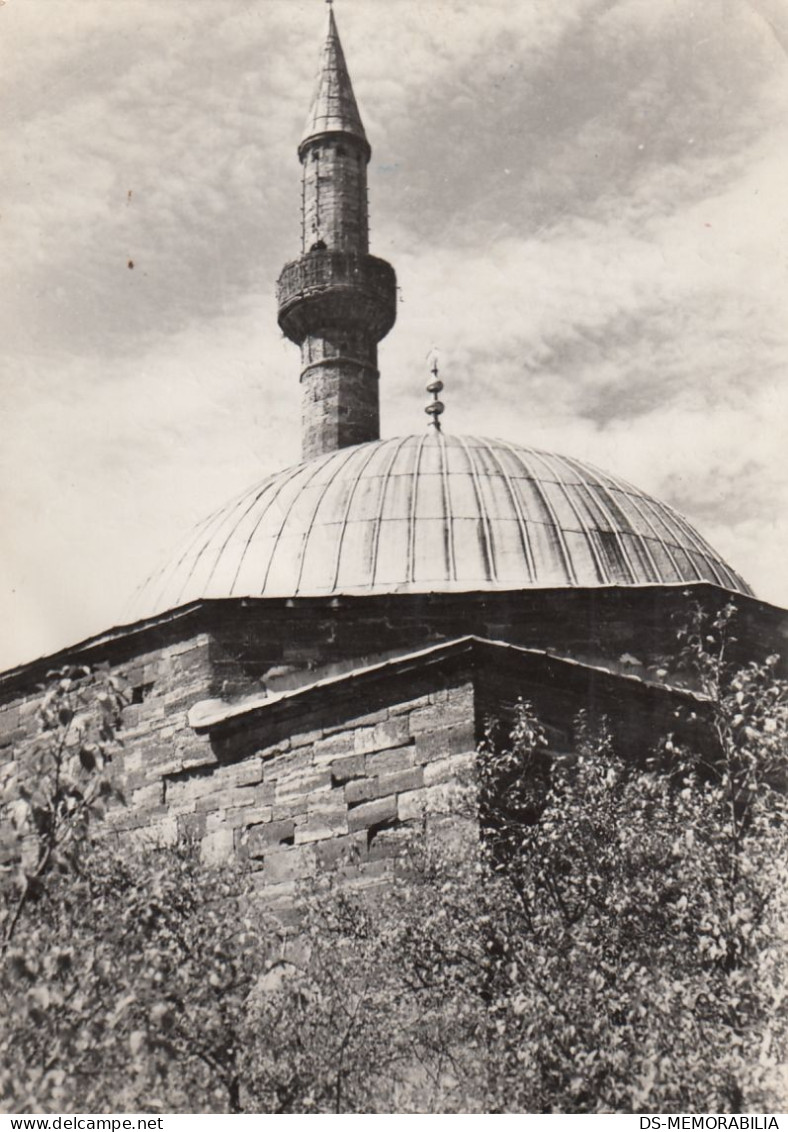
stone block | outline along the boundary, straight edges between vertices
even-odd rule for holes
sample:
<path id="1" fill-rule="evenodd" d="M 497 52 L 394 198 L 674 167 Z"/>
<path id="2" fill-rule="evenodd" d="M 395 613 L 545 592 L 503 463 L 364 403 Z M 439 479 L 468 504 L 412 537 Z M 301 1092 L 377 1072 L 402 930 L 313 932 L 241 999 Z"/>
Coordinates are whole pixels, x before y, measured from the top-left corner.
<path id="1" fill-rule="evenodd" d="M 241 841 L 244 847 L 245 855 L 252 857 L 264 856 L 266 852 L 281 845 L 291 843 L 295 834 L 295 823 L 291 818 L 281 821 L 271 821 L 253 825 L 247 828 L 246 833 L 242 836 Z"/>
<path id="2" fill-rule="evenodd" d="M 5 731 L 15 731 L 19 724 L 20 713 L 18 705 L 9 704 L 0 711 L 0 730 Z"/>
<path id="3" fill-rule="evenodd" d="M 419 708 L 428 706 L 431 701 L 429 695 L 424 695 L 412 700 L 396 705 L 389 706 L 389 716 L 404 714 L 408 714 L 413 711 Z"/>
<path id="4" fill-rule="evenodd" d="M 263 805 L 270 805 L 274 803 L 276 798 L 276 784 L 273 782 L 262 782 L 255 787 L 256 799 L 258 804 Z"/>
<path id="5" fill-rule="evenodd" d="M 381 795 L 398 793 L 419 789 L 424 783 L 424 772 L 421 766 L 417 766 L 381 775 L 379 779 L 379 791 Z"/>
<path id="6" fill-rule="evenodd" d="M 143 667 L 141 662 L 131 662 L 128 667 L 122 666 L 117 671 L 117 675 L 129 686 L 133 688 L 143 683 Z"/>
<path id="7" fill-rule="evenodd" d="M 368 776 L 398 773 L 411 767 L 415 764 L 416 754 L 416 749 L 414 745 L 409 745 L 375 752 L 366 756 L 366 768 Z"/>
<path id="8" fill-rule="evenodd" d="M 473 710 L 476 700 L 476 691 L 473 682 L 469 681 L 461 685 L 447 688 L 446 690 L 447 702 L 464 712 L 468 710 Z"/>
<path id="9" fill-rule="evenodd" d="M 138 726 L 124 726 L 123 731 L 123 738 L 125 743 L 136 742 L 138 739 L 144 741 L 148 739 L 150 731 L 147 721 L 143 720 Z"/>
<path id="10" fill-rule="evenodd" d="M 475 730 L 475 724 L 471 719 L 463 723 L 450 725 L 431 732 L 420 732 L 416 739 L 416 758 L 419 763 L 426 763 L 435 759 L 440 759 L 450 755 L 474 751 L 476 747 Z"/>
<path id="11" fill-rule="evenodd" d="M 381 710 L 351 719 L 342 726 L 347 729 L 355 729 L 363 727 L 372 726 L 387 721 L 389 714 L 388 709 L 381 709 Z"/>
<path id="12" fill-rule="evenodd" d="M 265 763 L 263 777 L 265 781 L 275 781 L 311 767 L 313 763 L 311 748 L 301 748 L 289 751 Z"/>
<path id="13" fill-rule="evenodd" d="M 202 839 L 206 831 L 206 824 L 207 818 L 205 813 L 185 813 L 177 816 L 178 828 L 181 835 L 187 839 Z"/>
<path id="14" fill-rule="evenodd" d="M 222 822 L 231 828 L 245 829 L 251 824 L 261 823 L 271 819 L 271 810 L 263 811 L 257 808 L 251 809 L 247 806 L 237 808 L 229 808 L 222 811 Z"/>
<path id="15" fill-rule="evenodd" d="M 295 796 L 292 798 L 272 803 L 272 820 L 277 821 L 302 816 L 305 820 L 306 816 L 306 800 L 304 796 Z"/>
<path id="16" fill-rule="evenodd" d="M 353 752 L 353 745 L 354 741 L 352 732 L 341 732 L 319 740 L 313 746 L 315 764 L 319 766 L 341 758 Z"/>
<path id="17" fill-rule="evenodd" d="M 297 825 L 295 831 L 295 845 L 323 840 L 348 833 L 348 811 L 343 807 L 342 811 L 310 815 L 305 823 Z"/>
<path id="18" fill-rule="evenodd" d="M 403 717 L 396 717 L 367 728 L 360 728 L 354 732 L 354 752 L 360 754 L 376 751 L 399 746 L 408 742 L 409 738 L 408 719 Z"/>
<path id="19" fill-rule="evenodd" d="M 348 810 L 347 819 L 349 832 L 357 831 L 386 821 L 395 820 L 397 816 L 397 801 L 396 796 L 390 796 L 359 804 Z"/>
<path id="20" fill-rule="evenodd" d="M 210 834 L 213 831 L 220 829 L 225 825 L 226 819 L 226 810 L 219 808 L 206 813 L 206 833 Z"/>
<path id="21" fill-rule="evenodd" d="M 258 791 L 256 785 L 238 785 L 224 792 L 222 798 L 222 805 L 227 808 L 233 808 L 250 806 L 258 803 Z"/>
<path id="22" fill-rule="evenodd" d="M 244 808 L 240 810 L 230 812 L 237 812 L 243 819 L 243 824 L 246 829 L 254 825 L 271 823 L 273 818 L 271 806 L 256 806 L 249 808 Z"/>
<path id="23" fill-rule="evenodd" d="M 465 722 L 473 718 L 473 704 L 471 699 L 463 695 L 458 695 L 445 703 L 434 704 L 414 711 L 408 716 L 410 733 L 415 736 L 425 731 L 434 731 L 450 725 Z"/>
<path id="24" fill-rule="evenodd" d="M 344 789 L 340 787 L 333 787 L 329 790 L 322 790 L 314 792 L 306 796 L 306 809 L 308 814 L 332 813 L 338 810 L 344 812 L 347 806 Z"/>
<path id="25" fill-rule="evenodd" d="M 261 758 L 258 756 L 247 759 L 236 765 L 232 776 L 236 785 L 240 786 L 261 783 L 263 776 L 263 764 Z"/>
<path id="26" fill-rule="evenodd" d="M 124 707 L 122 714 L 124 732 L 128 732 L 129 730 L 138 726 L 144 716 L 144 709 L 142 705 L 130 704 Z"/>
<path id="27" fill-rule="evenodd" d="M 290 746 L 293 748 L 300 748 L 308 745 L 312 745 L 323 737 L 323 731 L 318 729 L 297 734 L 290 737 Z"/>
<path id="28" fill-rule="evenodd" d="M 416 790 L 408 792 L 400 793 L 397 799 L 398 818 L 403 821 L 408 821 L 420 819 L 425 812 L 426 799 L 424 790 Z"/>
<path id="29" fill-rule="evenodd" d="M 197 811 L 212 811 L 220 809 L 237 808 L 244 806 L 253 806 L 258 802 L 256 787 L 252 786 L 245 786 L 218 791 L 204 795 L 197 800 L 193 808 Z"/>
<path id="30" fill-rule="evenodd" d="M 352 755 L 332 762 L 329 767 L 333 783 L 340 785 L 352 779 L 365 776 L 365 759 L 363 755 Z"/>
<path id="31" fill-rule="evenodd" d="M 177 844 L 179 837 L 179 829 L 177 819 L 174 815 L 167 815 L 163 820 L 151 827 L 155 842 L 158 847 L 172 847 Z"/>
<path id="32" fill-rule="evenodd" d="M 316 874 L 317 862 L 314 848 L 310 845 L 301 845 L 273 850 L 266 854 L 264 861 L 264 879 L 272 884 L 309 878 Z"/>
<path id="33" fill-rule="evenodd" d="M 277 757 L 290 750 L 291 745 L 289 739 L 282 739 L 276 744 L 262 748 L 258 753 L 263 760 L 266 761 Z"/>
<path id="34" fill-rule="evenodd" d="M 282 801 L 295 796 L 305 796 L 321 789 L 331 790 L 331 772 L 326 769 L 318 771 L 310 768 L 277 780 L 276 785 L 276 801 Z"/>
<path id="35" fill-rule="evenodd" d="M 423 780 L 426 787 L 454 780 L 464 775 L 473 767 L 475 759 L 475 752 L 467 750 L 458 754 L 452 754 L 442 758 L 435 759 L 424 766 L 423 771 Z"/>
<path id="36" fill-rule="evenodd" d="M 147 752 L 143 761 L 143 768 L 146 773 L 153 773 L 163 779 L 176 779 L 183 774 L 183 757 L 176 752 L 169 759 L 158 759 L 154 751 L 154 757 L 150 757 L 151 752 Z"/>
<path id="37" fill-rule="evenodd" d="M 141 809 L 149 805 L 155 805 L 160 804 L 163 800 L 163 785 L 161 781 L 157 781 L 147 786 L 144 786 L 134 791 L 131 797 L 131 805 L 135 808 Z"/>
<path id="38" fill-rule="evenodd" d="M 364 777 L 366 778 L 353 779 L 345 785 L 344 792 L 345 798 L 347 803 L 353 805 L 365 801 L 370 800 L 379 795 L 379 780 L 375 777 Z"/>
<path id="39" fill-rule="evenodd" d="M 160 654 L 162 659 L 166 659 L 178 657 L 191 652 L 203 649 L 208 645 L 209 640 L 206 634 L 201 634 L 192 638 L 167 646 Z"/>
<path id="40" fill-rule="evenodd" d="M 206 834 L 201 843 L 201 855 L 204 861 L 209 864 L 220 864 L 232 858 L 234 847 L 234 832 L 231 828 L 223 827 Z"/>
<path id="41" fill-rule="evenodd" d="M 355 865 L 366 858 L 367 848 L 367 837 L 366 830 L 354 833 L 335 837 L 316 843 L 315 848 L 318 865 L 320 869 L 328 869 L 345 865 Z"/>
<path id="42" fill-rule="evenodd" d="M 182 764 L 184 771 L 195 769 L 212 765 L 218 766 L 219 765 L 215 755 L 209 746 L 206 744 L 201 747 L 195 747 L 190 745 L 188 753 L 184 753 Z"/>

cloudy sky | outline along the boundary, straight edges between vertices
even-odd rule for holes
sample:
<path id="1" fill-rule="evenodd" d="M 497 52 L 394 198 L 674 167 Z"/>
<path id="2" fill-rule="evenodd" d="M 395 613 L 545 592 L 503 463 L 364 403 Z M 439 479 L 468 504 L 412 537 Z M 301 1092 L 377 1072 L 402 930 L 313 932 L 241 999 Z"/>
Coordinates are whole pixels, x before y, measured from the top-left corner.
<path id="1" fill-rule="evenodd" d="M 336 0 L 337 19 L 373 153 L 370 171 L 372 250 L 395 264 L 402 289 L 398 325 L 381 347 L 383 435 L 421 430 L 428 354 L 437 345 L 446 387 L 446 428 L 503 437 L 589 459 L 679 508 L 766 600 L 788 606 L 788 460 L 784 454 L 788 368 L 788 0 Z M 299 459 L 298 352 L 275 327 L 274 282 L 284 261 L 298 254 L 299 169 L 295 149 L 308 106 L 326 12 L 317 0 L 0 0 L 0 80 L 5 146 L 0 161 L 0 378 L 5 422 L 0 450 L 4 536 L 0 564 L 0 667 L 23 661 L 127 620 L 132 590 L 204 514 L 266 474 Z"/>

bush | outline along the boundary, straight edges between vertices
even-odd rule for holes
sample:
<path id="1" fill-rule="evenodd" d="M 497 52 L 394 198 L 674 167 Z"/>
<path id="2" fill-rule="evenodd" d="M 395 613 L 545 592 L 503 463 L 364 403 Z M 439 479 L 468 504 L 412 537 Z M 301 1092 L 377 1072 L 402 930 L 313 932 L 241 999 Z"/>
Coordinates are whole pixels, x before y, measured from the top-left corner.
<path id="1" fill-rule="evenodd" d="M 44 704 L 55 724 L 41 732 L 50 770 L 23 821 L 35 847 L 20 883 L 6 892 L 6 944 L 0 976 L 6 1022 L 0 1045 L 4 1104 L 13 1110 L 341 1112 L 730 1112 L 779 1110 L 786 1100 L 780 1069 L 786 1054 L 786 804 L 784 788 L 788 689 L 777 677 L 774 658 L 733 671 L 726 662 L 734 611 L 728 607 L 708 625 L 700 619 L 682 635 L 682 661 L 698 674 L 714 745 L 685 750 L 670 736 L 638 762 L 621 760 L 603 726 L 585 721 L 572 756 L 548 759 L 544 733 L 529 704 L 520 703 L 508 741 L 482 745 L 472 781 L 456 785 L 452 813 L 428 823 L 389 884 L 367 899 L 352 896 L 339 873 L 305 893 L 299 929 L 290 933 L 260 911 L 251 878 L 238 869 L 207 869 L 188 846 L 133 856 L 91 833 L 90 820 L 109 747 L 90 766 L 71 764 L 90 729 L 82 726 L 74 743 L 66 735 L 78 713 L 60 713 L 57 695 Z"/>

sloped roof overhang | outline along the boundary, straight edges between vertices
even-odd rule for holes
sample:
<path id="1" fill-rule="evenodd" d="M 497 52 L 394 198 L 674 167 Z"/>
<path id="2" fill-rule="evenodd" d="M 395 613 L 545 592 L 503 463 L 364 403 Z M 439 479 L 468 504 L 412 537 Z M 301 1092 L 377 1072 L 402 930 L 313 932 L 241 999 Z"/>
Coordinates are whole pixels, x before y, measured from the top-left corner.
<path id="1" fill-rule="evenodd" d="M 280 597 L 199 599 L 159 614 L 115 626 L 51 653 L 14 666 L 0 673 L 0 693 L 8 693 L 19 687 L 29 687 L 44 680 L 48 671 L 69 663 L 95 663 L 103 659 L 140 653 L 168 640 L 208 631 L 225 611 L 264 610 L 282 618 L 291 614 L 307 616 L 314 610 L 357 610 L 405 602 L 450 603 L 491 602 L 515 600 L 568 599 L 585 593 L 596 602 L 606 595 L 627 598 L 631 595 L 650 596 L 652 605 L 684 593 L 688 599 L 711 605 L 733 600 L 750 617 L 761 625 L 770 627 L 769 640 L 763 642 L 767 651 L 779 650 L 779 642 L 788 639 L 788 611 L 754 597 L 732 592 L 710 582 L 703 582 L 636 586 L 628 585 L 570 589 L 555 587 L 486 591 L 433 591 L 416 594 L 337 594 L 320 597 Z"/>
<path id="2" fill-rule="evenodd" d="M 688 704 L 701 705 L 707 700 L 696 693 L 565 657 L 557 656 L 545 650 L 523 647 L 470 634 L 427 647 L 402 653 L 384 660 L 310 682 L 286 691 L 257 694 L 234 703 L 212 700 L 198 702 L 189 710 L 188 723 L 198 733 L 219 736 L 239 730 L 272 714 L 278 719 L 290 714 L 298 716 L 341 693 L 362 693 L 375 684 L 435 668 L 462 667 L 488 671 L 506 666 L 525 679 L 538 675 L 542 680 L 585 688 L 592 682 L 610 695 L 624 686 L 647 698 L 678 699 Z"/>

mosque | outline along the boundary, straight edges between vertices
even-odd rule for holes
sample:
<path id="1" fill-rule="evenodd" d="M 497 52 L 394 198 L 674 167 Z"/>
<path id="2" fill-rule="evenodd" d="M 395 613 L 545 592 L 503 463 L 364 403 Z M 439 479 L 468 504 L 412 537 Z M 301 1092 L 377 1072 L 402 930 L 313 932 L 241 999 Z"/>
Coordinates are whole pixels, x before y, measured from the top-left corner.
<path id="1" fill-rule="evenodd" d="M 761 602 L 680 514 L 621 480 L 578 460 L 507 441 L 448 433 L 441 426 L 441 380 L 434 371 L 424 431 L 400 437 L 380 438 L 377 344 L 394 327 L 397 305 L 395 271 L 368 251 L 367 166 L 371 155 L 331 8 L 312 107 L 297 151 L 301 166 L 302 254 L 284 267 L 278 281 L 278 325 L 301 352 L 302 460 L 264 480 L 202 522 L 168 564 L 141 587 L 137 620 L 0 676 L 0 752 L 6 779 L 21 776 L 45 671 L 62 664 L 108 662 L 132 689 L 116 771 L 127 801 L 108 818 L 117 829 L 161 844 L 196 837 L 209 861 L 241 856 L 255 868 L 274 905 L 286 906 L 300 881 L 344 860 L 354 884 L 378 883 L 406 838 L 444 813 L 451 784 L 469 767 L 489 718 L 507 719 L 518 696 L 533 701 L 556 751 L 571 745 L 578 710 L 607 715 L 621 748 L 641 754 L 663 733 L 682 727 L 680 706 L 697 701 L 697 691 L 669 666 L 677 626 L 695 603 L 713 611 L 736 599 L 740 656 L 780 650 L 788 633 L 788 614 Z"/>

